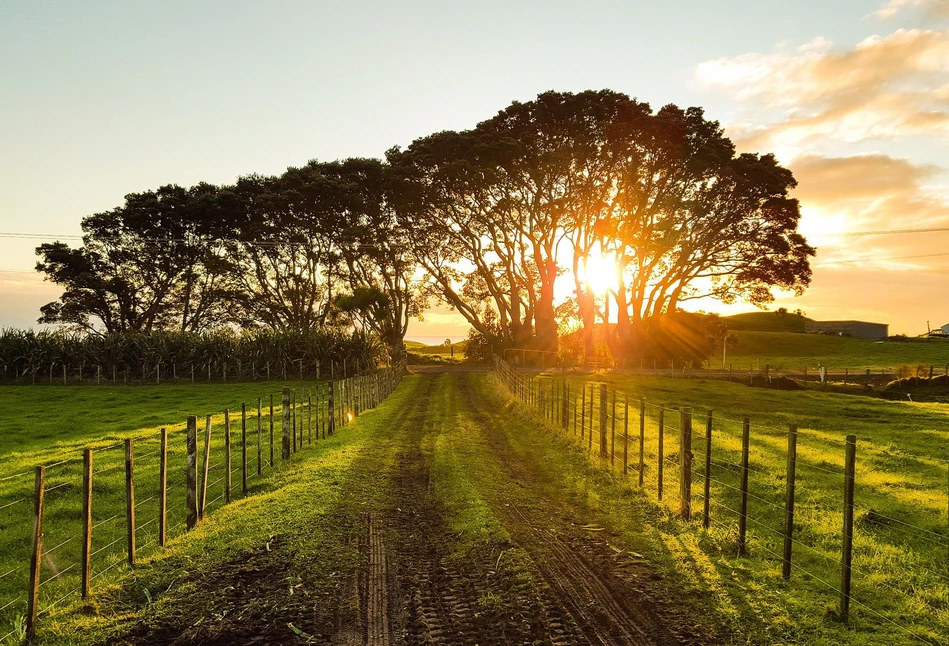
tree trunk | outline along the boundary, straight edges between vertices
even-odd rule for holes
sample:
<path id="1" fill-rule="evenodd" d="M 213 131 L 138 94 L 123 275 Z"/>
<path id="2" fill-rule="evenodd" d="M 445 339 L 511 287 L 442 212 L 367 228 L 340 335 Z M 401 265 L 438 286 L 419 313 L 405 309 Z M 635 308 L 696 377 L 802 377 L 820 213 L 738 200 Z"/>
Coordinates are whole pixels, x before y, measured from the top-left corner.
<path id="1" fill-rule="evenodd" d="M 558 337 L 553 300 L 553 281 L 546 281 L 541 286 L 540 298 L 535 308 L 535 330 L 536 342 L 538 349 L 552 352 L 556 352 L 558 348 Z"/>

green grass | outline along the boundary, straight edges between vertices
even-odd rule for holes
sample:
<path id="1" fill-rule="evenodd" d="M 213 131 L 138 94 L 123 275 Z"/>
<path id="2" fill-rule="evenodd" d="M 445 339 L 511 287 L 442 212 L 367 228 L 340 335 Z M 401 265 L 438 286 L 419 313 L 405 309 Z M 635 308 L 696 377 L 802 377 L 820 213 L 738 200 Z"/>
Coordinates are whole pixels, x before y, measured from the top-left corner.
<path id="1" fill-rule="evenodd" d="M 804 332 L 806 322 L 812 319 L 792 313 L 766 312 L 761 311 L 757 312 L 751 312 L 722 317 L 723 322 L 727 324 L 729 331 L 754 331 L 789 332 Z"/>
<path id="2" fill-rule="evenodd" d="M 366 509 L 396 508 L 401 502 L 392 498 L 392 481 L 398 477 L 399 454 L 421 452 L 431 469 L 431 486 L 444 512 L 452 542 L 451 558 L 464 565 L 471 557 L 510 547 L 508 537 L 486 502 L 485 493 L 499 470 L 486 459 L 487 449 L 472 420 L 459 415 L 455 378 L 442 378 L 426 412 L 412 412 L 413 403 L 420 400 L 421 377 L 410 377 L 386 403 L 358 419 L 353 426 L 298 457 L 257 494 L 225 507 L 186 535 L 181 535 L 126 577 L 123 583 L 98 592 L 92 611 L 76 612 L 78 605 L 54 612 L 42 625 L 40 644 L 96 643 L 141 625 L 196 627 L 209 619 L 224 626 L 232 606 L 233 588 L 221 584 L 221 577 L 240 569 L 237 564 L 259 559 L 263 546 L 274 544 L 277 555 L 293 573 L 289 597 L 259 583 L 251 607 L 240 608 L 245 618 L 256 612 L 285 614 L 284 623 L 293 622 L 306 633 L 330 629 L 336 617 L 319 613 L 344 603 L 362 562 L 351 537 L 364 529 Z M 508 549 L 509 555 L 496 574 L 495 587 L 506 577 L 522 576 L 514 550 Z M 503 606 L 502 589 L 484 596 L 482 612 L 491 614 Z M 307 626 L 295 613 L 298 607 L 315 625 Z"/>
<path id="3" fill-rule="evenodd" d="M 485 457 L 489 454 L 485 439 L 478 432 L 477 425 L 470 418 L 459 416 L 457 397 L 456 375 L 449 375 L 443 379 L 435 398 L 444 404 L 438 414 L 428 420 L 435 425 L 436 432 L 428 437 L 432 456 L 432 471 L 436 494 L 447 511 L 452 534 L 457 538 L 454 547 L 457 557 L 466 558 L 476 551 L 509 543 L 510 538 L 492 512 L 485 498 L 486 483 L 502 481 L 497 466 Z"/>
<path id="4" fill-rule="evenodd" d="M 211 455 L 208 466 L 207 512 L 222 508 L 225 499 L 224 408 L 230 409 L 232 498 L 241 497 L 241 402 L 247 402 L 249 492 L 259 491 L 263 482 L 257 478 L 257 397 L 262 397 L 262 476 L 272 473 L 269 463 L 269 393 L 275 393 L 275 456 L 280 461 L 280 390 L 289 385 L 298 393 L 297 421 L 312 433 L 318 411 L 307 417 L 303 392 L 317 384 L 279 382 L 118 387 L 68 386 L 15 386 L 0 388 L 0 403 L 7 412 L 0 444 L 0 608 L 0 637 L 25 609 L 32 526 L 33 466 L 47 464 L 44 516 L 44 550 L 41 607 L 47 607 L 78 586 L 81 526 L 82 448 L 93 448 L 93 586 L 110 583 L 121 570 L 125 551 L 125 490 L 123 438 L 134 437 L 137 545 L 143 557 L 153 551 L 157 542 L 159 426 L 168 428 L 168 536 L 176 536 L 184 531 L 186 512 L 185 462 L 186 458 L 186 415 L 198 414 L 198 468 L 201 475 L 205 414 L 212 413 Z M 315 397 L 314 410 L 321 402 Z"/>
<path id="5" fill-rule="evenodd" d="M 300 453 L 250 497 L 232 503 L 200 523 L 194 531 L 174 537 L 166 548 L 146 559 L 121 583 L 98 591 L 95 600 L 82 609 L 76 602 L 54 612 L 41 625 L 39 644 L 98 643 L 138 624 L 161 625 L 168 621 L 184 627 L 201 625 L 210 616 L 221 622 L 227 616 L 241 564 L 273 554 L 265 563 L 286 577 L 280 585 L 261 593 L 250 612 L 276 612 L 288 615 L 281 628 L 289 634 L 288 623 L 332 619 L 314 616 L 313 608 L 326 608 L 342 602 L 344 582 L 360 568 L 359 549 L 349 539 L 363 520 L 363 507 L 385 495 L 384 479 L 393 467 L 394 428 L 391 423 L 393 412 L 406 406 L 415 392 L 412 387 L 400 389 L 389 399 L 357 419 L 355 423 Z M 292 634 L 274 639 L 294 639 Z M 216 586 L 208 581 L 231 583 Z M 314 626 L 300 626 L 305 632 Z"/>
<path id="6" fill-rule="evenodd" d="M 421 344 L 408 347 L 412 352 L 422 355 L 437 355 L 445 357 L 452 356 L 457 359 L 463 359 L 467 341 L 453 343 L 449 346 L 441 344 L 428 346 Z"/>
<path id="7" fill-rule="evenodd" d="M 949 341 L 941 339 L 913 339 L 906 341 L 872 341 L 853 338 L 824 335 L 783 332 L 736 331 L 739 341 L 738 347 L 728 352 L 725 368 L 731 365 L 736 369 L 763 368 L 767 365 L 774 370 L 799 372 L 807 365 L 810 372 L 816 372 L 819 363 L 834 371 L 848 369 L 854 374 L 862 374 L 867 367 L 877 371 L 883 369 L 891 371 L 902 365 L 934 365 L 938 375 L 949 365 Z M 721 355 L 710 358 L 710 367 L 721 368 Z"/>
<path id="8" fill-rule="evenodd" d="M 186 627 L 227 607 L 228 590 L 198 585 L 274 543 L 293 562 L 296 574 L 288 597 L 265 600 L 276 607 L 320 607 L 341 601 L 344 582 L 359 569 L 358 553 L 345 539 L 368 505 L 388 501 L 396 451 L 408 446 L 422 452 L 431 469 L 433 490 L 445 512 L 455 557 L 462 561 L 488 553 L 506 553 L 501 568 L 508 577 L 528 577 L 525 556 L 515 547 L 493 509 L 519 496 L 519 489 L 502 470 L 490 445 L 500 436 L 520 460 L 546 476 L 536 484 L 550 500 L 586 510 L 584 522 L 599 523 L 621 539 L 624 547 L 655 565 L 671 597 L 697 609 L 731 643 L 884 644 L 909 643 L 908 630 L 934 643 L 944 643 L 949 617 L 947 502 L 949 473 L 949 406 L 913 404 L 810 391 L 784 392 L 756 389 L 722 381 L 610 376 L 601 380 L 619 393 L 614 461 L 603 461 L 588 452 L 589 436 L 573 434 L 573 405 L 565 432 L 516 405 L 494 385 L 492 377 L 472 376 L 484 420 L 467 415 L 455 374 L 441 377 L 427 416 L 411 413 L 421 378 L 413 377 L 376 411 L 370 411 L 348 430 L 297 455 L 289 468 L 254 484 L 249 498 L 221 507 L 192 533 L 175 532 L 168 550 L 143 553 L 144 564 L 129 575 L 121 565 L 95 584 L 101 611 L 68 613 L 57 610 L 43 618 L 40 638 L 49 643 L 102 640 L 134 622 L 173 620 Z M 694 408 L 694 508 L 701 512 L 704 469 L 704 411 L 713 408 L 712 528 L 678 520 L 678 415 L 670 406 Z M 857 497 L 852 618 L 849 628 L 835 619 L 841 527 L 843 437 L 857 434 Z M 781 581 L 780 562 L 787 424 L 799 424 L 795 568 L 790 583 Z M 745 414 L 752 418 L 749 558 L 736 558 L 740 421 Z M 76 488 L 64 487 L 51 494 L 48 546 L 69 539 L 78 521 Z M 640 492 L 635 469 L 623 477 L 624 396 L 631 398 L 629 464 L 638 461 L 638 397 L 647 397 L 644 487 Z M 102 496 L 114 502 L 95 511 L 100 520 L 124 509 L 121 453 L 103 451 Z M 665 497 L 657 499 L 658 406 L 664 405 Z M 70 566 L 67 544 L 43 564 L 47 573 Z M 220 408 L 254 393 L 238 391 L 196 411 Z M 97 438 L 90 424 L 82 436 L 63 440 L 71 450 Z M 154 427 L 131 428 L 110 427 L 107 443 L 134 431 L 154 432 Z M 70 398 L 60 420 L 89 414 Z M 0 544 L 0 568 L 17 553 L 18 546 Z M 122 534 L 125 519 L 119 518 L 115 534 L 97 534 L 97 547 Z M 93 561 L 96 572 L 123 554 L 121 541 L 106 560 Z M 173 428 L 179 407 L 166 419 L 156 404 L 157 423 Z M 0 615 L 0 637 L 6 631 L 20 611 Z M 140 473 L 145 491 L 155 480 L 143 461 Z M 490 593 L 482 601 L 486 612 L 504 605 Z M 164 386 L 126 389 L 163 397 Z M 8 516 L 0 510 L 0 538 L 8 533 Z M 419 440 L 404 437 L 405 424 L 419 429 Z M 52 450 L 35 441 L 32 451 L 45 458 Z M 14 387 L 6 406 L 16 409 L 14 394 L 31 389 Z M 102 409 L 92 392 L 82 405 Z M 119 420 L 136 416 L 134 409 L 112 414 Z M 32 453 L 22 449 L 15 458 L 28 464 Z M 61 579 L 75 590 L 73 571 Z M 183 509 L 183 500 L 171 500 L 169 508 Z M 393 416 L 416 415 L 395 425 Z M 154 515 L 146 502 L 141 519 Z M 570 378 L 575 394 L 583 381 Z M 136 445 L 140 456 L 151 447 Z"/>
<path id="9" fill-rule="evenodd" d="M 621 464 L 625 396 L 630 398 L 630 464 L 638 462 L 639 397 L 647 397 L 645 437 L 645 495 L 663 515 L 654 537 L 676 552 L 676 570 L 697 588 L 710 591 L 722 618 L 731 617 L 752 642 L 783 643 L 833 644 L 909 643 L 908 630 L 934 643 L 942 643 L 949 620 L 949 592 L 947 507 L 949 499 L 949 406 L 937 404 L 914 404 L 808 391 L 785 392 L 756 389 L 721 381 L 605 376 L 602 381 L 619 392 L 616 463 Z M 713 409 L 711 528 L 705 532 L 699 522 L 683 523 L 671 519 L 678 510 L 678 413 L 672 406 L 693 408 L 693 507 L 701 512 L 703 503 L 705 412 Z M 835 620 L 841 542 L 844 440 L 849 433 L 858 436 L 852 619 L 848 628 Z M 791 582 L 785 584 L 780 577 L 784 507 L 787 425 L 799 424 L 794 562 Z M 745 414 L 751 418 L 749 559 L 736 559 L 741 420 Z M 664 408 L 664 500 L 658 501 L 658 414 Z M 619 479 L 620 486 L 638 489 L 638 473 Z M 583 383 L 573 378 L 571 401 Z M 589 451 L 589 434 L 578 443 Z M 573 437 L 573 405 L 568 436 Z"/>

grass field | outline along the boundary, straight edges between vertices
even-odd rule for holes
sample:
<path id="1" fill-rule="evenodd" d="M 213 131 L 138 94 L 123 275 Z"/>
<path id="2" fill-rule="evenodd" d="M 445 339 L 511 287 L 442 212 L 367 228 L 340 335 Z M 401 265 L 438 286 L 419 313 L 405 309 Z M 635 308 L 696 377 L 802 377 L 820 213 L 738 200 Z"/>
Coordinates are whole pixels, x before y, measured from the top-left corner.
<path id="1" fill-rule="evenodd" d="M 513 528 L 508 524 L 510 507 L 549 519 L 544 527 L 565 524 L 576 537 L 613 556 L 600 534 L 585 531 L 600 513 L 588 504 L 596 491 L 607 501 L 613 486 L 560 440 L 544 433 L 531 418 L 521 415 L 486 376 L 410 377 L 389 401 L 357 421 L 350 432 L 338 434 L 273 478 L 271 488 L 223 509 L 186 538 L 174 538 L 167 549 L 144 561 L 121 587 L 111 586 L 97 595 L 90 610 L 74 605 L 45 619 L 39 644 L 95 643 L 130 635 L 139 643 L 178 637 L 186 640 L 242 643 L 262 631 L 269 643 L 337 643 L 359 605 L 353 601 L 355 583 L 365 562 L 353 537 L 364 531 L 367 510 L 384 510 L 407 545 L 393 544 L 391 556 L 406 584 L 428 586 L 458 621 L 461 612 L 479 628 L 476 636 L 490 643 L 532 643 L 514 636 L 532 630 L 551 631 L 544 617 L 552 590 L 540 575 L 525 537 L 535 525 Z M 429 567 L 435 553 L 438 568 L 422 572 L 434 582 L 419 583 L 413 577 L 414 567 Z M 685 627 L 693 634 L 701 634 L 706 621 L 697 610 Z M 425 622 L 408 622 L 406 643 L 414 643 Z M 519 470 L 515 479 L 509 471 L 511 460 L 523 464 L 537 479 Z M 558 518 L 570 513 L 587 518 L 578 525 Z M 635 586 L 638 590 L 659 586 L 652 577 Z M 463 595 L 465 606 L 453 606 L 448 596 Z M 702 598 L 683 591 L 690 603 L 701 606 Z M 426 621 L 437 621 L 435 606 L 425 611 Z M 617 501 L 626 506 L 632 501 L 621 493 Z M 660 583 L 674 599 L 675 587 Z M 437 643 L 460 643 L 445 635 Z M 661 567 L 667 568 L 673 559 L 667 554 Z"/>
<path id="2" fill-rule="evenodd" d="M 937 374 L 942 374 L 949 362 L 949 339 L 913 339 L 906 341 L 875 341 L 826 335 L 772 332 L 739 331 L 735 333 L 739 340 L 738 347 L 728 352 L 725 367 L 731 366 L 745 369 L 757 367 L 763 369 L 768 364 L 773 370 L 800 372 L 805 365 L 814 373 L 820 363 L 833 371 L 851 370 L 853 374 L 861 374 L 866 368 L 893 370 L 902 365 L 934 365 Z M 721 354 L 710 359 L 711 368 L 722 368 Z"/>
<path id="3" fill-rule="evenodd" d="M 723 321 L 731 331 L 749 330 L 754 331 L 787 332 L 804 332 L 806 322 L 813 320 L 797 314 L 787 312 L 783 313 L 766 311 L 757 311 L 722 317 Z"/>
<path id="4" fill-rule="evenodd" d="M 645 492 L 666 514 L 659 527 L 680 545 L 680 567 L 699 585 L 711 586 L 721 614 L 745 625 L 756 624 L 768 643 L 838 644 L 946 642 L 949 614 L 949 406 L 892 402 L 830 393 L 769 391 L 721 381 L 618 376 L 604 376 L 601 381 L 619 396 L 618 421 L 621 447 L 626 397 L 631 400 L 631 464 L 638 460 L 639 397 L 646 397 Z M 702 519 L 706 411 L 713 410 L 710 529 L 702 531 L 700 522 L 684 526 L 671 518 L 678 509 L 678 412 L 673 407 L 693 408 L 693 505 Z M 853 602 L 849 629 L 836 621 L 842 536 L 844 441 L 848 433 L 857 435 Z M 794 557 L 791 583 L 780 580 L 788 424 L 799 425 Z M 749 559 L 736 559 L 740 476 L 741 420 L 746 415 L 751 418 Z M 658 501 L 658 421 L 660 408 L 664 418 L 664 501 Z M 578 377 L 571 379 L 574 399 L 586 381 Z M 598 449 L 588 434 L 581 444 L 589 452 Z M 630 485 L 637 490 L 636 474 L 631 470 Z M 585 415 L 587 427 L 591 426 L 588 403 Z"/>
<path id="5" fill-rule="evenodd" d="M 608 375 L 600 379 L 618 393 L 617 434 L 612 463 L 591 456 L 589 432 L 582 440 L 572 432 L 573 407 L 566 432 L 512 405 L 491 376 L 412 377 L 385 405 L 359 419 L 352 429 L 301 453 L 287 469 L 251 483 L 250 497 L 224 507 L 185 539 L 176 531 L 167 550 L 143 552 L 143 564 L 130 575 L 122 563 L 124 517 L 121 449 L 113 448 L 95 454 L 103 506 L 94 510 L 96 522 L 118 518 L 96 530 L 95 549 L 120 541 L 93 560 L 94 573 L 120 563 L 96 581 L 92 612 L 52 612 L 43 618 L 41 640 L 50 643 L 94 642 L 136 625 L 225 626 L 237 620 L 234 589 L 261 593 L 246 603 L 270 619 L 266 626 L 289 639 L 302 638 L 288 627 L 327 631 L 360 568 L 360 556 L 351 538 L 373 505 L 404 510 L 407 501 L 391 487 L 404 481 L 405 456 L 422 456 L 427 467 L 417 485 L 435 495 L 448 539 L 449 558 L 461 568 L 485 561 L 492 587 L 475 599 L 483 623 L 528 621 L 508 609 L 524 608 L 510 590 L 542 586 L 506 509 L 529 500 L 542 522 L 558 523 L 569 506 L 574 531 L 594 537 L 605 526 L 610 547 L 654 567 L 665 595 L 695 609 L 695 621 L 734 644 L 860 644 L 945 643 L 949 618 L 949 408 L 943 405 L 901 403 L 828 393 L 770 391 L 720 381 Z M 127 433 L 153 434 L 161 424 L 180 431 L 184 414 L 217 412 L 279 389 L 282 383 L 124 388 L 14 387 L 0 390 L 0 400 L 20 427 L 59 438 L 53 448 L 24 430 L 1 443 L 0 477 L 61 454 L 67 457 L 84 445 L 108 447 Z M 46 576 L 63 575 L 40 591 L 45 603 L 57 600 L 66 585 L 76 588 L 74 543 L 55 528 L 79 525 L 76 462 L 49 484 L 62 487 L 49 494 Z M 858 435 L 853 605 L 849 627 L 836 620 L 842 517 L 844 436 Z M 787 424 L 799 424 L 795 566 L 789 583 L 780 579 Z M 694 408 L 693 522 L 677 520 L 678 415 L 671 406 Z M 742 415 L 751 417 L 749 557 L 736 559 L 740 432 Z M 622 477 L 623 397 L 631 398 L 630 433 L 638 434 L 638 397 L 647 397 L 644 490 L 640 495 L 635 470 Z M 713 409 L 711 528 L 701 529 L 705 410 Z M 155 516 L 146 491 L 154 487 L 155 469 L 146 465 L 155 446 L 136 442 L 142 523 Z M 0 510 L 0 540 L 30 526 L 28 505 L 13 517 Z M 0 567 L 28 563 L 28 545 L 15 541 L 0 545 Z M 664 414 L 664 499 L 657 500 L 659 406 Z M 258 558 L 275 573 L 261 582 L 243 579 Z M 222 465 L 213 458 L 210 499 L 222 497 Z M 0 638 L 22 610 L 16 605 L 0 614 Z M 16 498 L 13 481 L 0 481 L 0 506 Z M 0 580 L 0 607 L 23 582 L 3 589 L 20 574 Z M 171 481 L 182 477 L 180 444 L 173 449 Z M 407 525 L 432 502 L 416 499 Z M 41 397 L 45 416 L 21 405 Z M 100 436 L 93 421 L 95 414 L 110 420 Z M 170 491 L 169 509 L 182 510 L 185 504 Z M 140 544 L 153 540 L 154 525 L 143 528 Z M 630 465 L 639 460 L 635 441 L 628 449 Z M 221 415 L 217 415 L 212 437 L 221 437 Z M 569 378 L 575 393 L 585 381 L 578 376 Z M 29 495 L 33 481 L 28 475 L 22 493 Z"/>
<path id="6" fill-rule="evenodd" d="M 0 637 L 24 613 L 32 526 L 33 466 L 47 464 L 41 607 L 47 607 L 78 587 L 80 553 L 82 469 L 82 448 L 93 448 L 93 586 L 110 582 L 123 568 L 125 555 L 125 515 L 124 438 L 134 437 L 136 496 L 136 542 L 143 556 L 157 545 L 159 427 L 168 428 L 168 536 L 183 533 L 186 514 L 185 459 L 186 416 L 198 415 L 198 453 L 203 450 L 206 415 L 211 415 L 211 455 L 208 468 L 207 513 L 223 506 L 225 500 L 224 409 L 229 409 L 232 450 L 231 463 L 232 497 L 241 496 L 241 403 L 247 403 L 249 492 L 257 491 L 257 399 L 262 398 L 261 435 L 261 476 L 272 473 L 270 462 L 270 393 L 274 393 L 276 465 L 280 457 L 280 393 L 283 386 L 291 386 L 297 394 L 297 422 L 313 434 L 317 410 L 308 418 L 305 397 L 317 385 L 313 382 L 269 383 L 248 383 L 114 387 L 106 386 L 13 386 L 0 388 L 0 404 L 5 412 L 4 429 L 0 437 Z"/>

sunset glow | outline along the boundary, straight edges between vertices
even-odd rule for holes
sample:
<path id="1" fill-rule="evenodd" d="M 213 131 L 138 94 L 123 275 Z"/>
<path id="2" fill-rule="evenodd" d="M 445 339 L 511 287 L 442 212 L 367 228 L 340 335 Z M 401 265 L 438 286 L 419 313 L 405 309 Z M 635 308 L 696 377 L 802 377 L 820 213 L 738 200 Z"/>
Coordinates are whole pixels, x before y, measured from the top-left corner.
<path id="1" fill-rule="evenodd" d="M 581 262 L 579 279 L 597 296 L 601 296 L 610 291 L 615 292 L 618 288 L 617 266 L 614 258 L 595 252 Z"/>

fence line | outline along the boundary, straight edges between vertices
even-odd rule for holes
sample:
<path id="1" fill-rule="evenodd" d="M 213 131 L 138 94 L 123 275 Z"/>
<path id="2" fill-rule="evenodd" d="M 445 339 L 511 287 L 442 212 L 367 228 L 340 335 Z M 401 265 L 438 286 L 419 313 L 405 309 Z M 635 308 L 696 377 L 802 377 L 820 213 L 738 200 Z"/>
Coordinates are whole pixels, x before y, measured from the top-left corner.
<path id="1" fill-rule="evenodd" d="M 313 433 L 318 441 L 338 432 L 365 411 L 384 401 L 401 382 L 402 366 L 320 384 L 297 393 L 284 389 L 283 403 L 271 408 L 269 438 L 262 419 L 267 413 L 258 399 L 256 423 L 248 427 L 248 408 L 242 403 L 240 419 L 230 420 L 228 411 L 222 416 L 207 416 L 206 443 L 199 457 L 196 416 L 188 419 L 187 432 L 180 427 L 170 432 L 163 428 L 156 437 L 140 436 L 97 449 L 84 449 L 78 460 L 70 458 L 35 468 L 34 496 L 17 496 L 0 509 L 33 500 L 34 508 L 32 519 L 29 582 L 18 580 L 21 570 L 10 562 L 0 567 L 0 581 L 12 584 L 0 586 L 0 633 L 8 621 L 14 629 L 0 640 L 24 631 L 29 638 L 35 634 L 38 619 L 72 596 L 87 597 L 98 580 L 116 568 L 134 567 L 138 556 L 163 547 L 168 531 L 176 536 L 198 524 L 217 502 L 227 503 L 248 493 L 247 481 L 269 469 L 272 473 L 296 453 L 312 445 Z M 279 428 L 286 449 L 292 436 L 293 452 L 284 452 L 282 461 L 266 460 L 265 445 L 268 441 L 273 456 L 275 414 L 282 422 Z M 187 461 L 186 482 L 168 484 L 169 463 Z M 220 494 L 201 506 L 200 519 L 190 517 L 199 491 Z M 255 445 L 259 463 L 248 461 L 249 442 Z M 240 444 L 240 452 L 231 464 L 232 439 Z M 74 489 L 83 492 L 83 503 L 66 494 Z M 14 525 L 3 539 L 12 542 L 19 526 Z M 157 450 L 136 454 L 134 448 L 157 446 Z M 69 470 L 54 477 L 47 470 L 53 467 Z M 81 526 L 75 519 L 77 506 L 83 508 Z M 0 482 L 26 476 L 27 472 L 1 478 Z M 180 473 L 180 468 L 172 467 L 171 473 Z M 146 493 L 136 500 L 136 491 Z M 112 474 L 124 469 L 124 475 Z"/>
<path id="2" fill-rule="evenodd" d="M 934 531 L 854 503 L 857 438 L 852 436 L 821 449 L 841 452 L 842 469 L 815 465 L 797 453 L 798 441 L 811 436 L 792 426 L 784 430 L 722 417 L 710 410 L 701 414 L 688 407 L 678 407 L 633 398 L 604 384 L 572 383 L 559 375 L 530 375 L 519 372 L 504 360 L 496 360 L 495 373 L 514 398 L 544 422 L 575 440 L 603 468 L 614 472 L 619 460 L 621 473 L 639 481 L 639 488 L 657 504 L 678 515 L 686 523 L 678 529 L 691 532 L 691 522 L 701 520 L 703 528 L 728 526 L 735 521 L 717 516 L 716 510 L 725 510 L 738 519 L 737 557 L 746 556 L 748 543 L 759 531 L 783 539 L 783 549 L 772 550 L 753 540 L 751 551 L 766 552 L 781 562 L 783 578 L 794 580 L 794 571 L 806 574 L 838 595 L 837 619 L 846 623 L 851 617 L 851 602 L 862 611 L 893 624 L 894 620 L 874 608 L 874 598 L 857 599 L 851 587 L 852 576 L 876 586 L 876 573 L 860 559 L 867 553 L 865 538 L 871 534 L 855 521 L 854 510 L 864 512 L 863 524 L 875 519 L 891 529 L 908 533 L 931 546 L 932 555 L 925 546 L 902 551 L 909 569 L 917 574 L 909 592 L 880 584 L 908 604 L 924 604 L 926 620 L 939 625 L 949 568 L 949 531 Z M 765 430 L 772 442 L 756 443 L 756 451 L 778 452 L 777 442 L 787 442 L 787 474 L 768 471 L 749 464 L 752 431 Z M 810 514 L 839 510 L 840 534 L 805 532 L 796 537 L 795 527 L 807 527 Z M 838 482 L 841 490 L 830 498 L 825 495 L 828 486 L 820 479 L 811 487 L 812 476 Z M 714 425 L 718 422 L 742 429 L 739 439 Z M 923 642 L 929 638 L 900 625 L 901 632 Z M 949 488 L 945 488 L 946 502 L 941 523 L 949 522 Z M 947 575 L 928 566 L 934 563 L 945 563 Z M 942 464 L 947 461 L 922 455 L 916 457 Z M 756 492 L 750 491 L 749 476 L 754 476 Z M 693 496 L 701 501 L 701 507 L 692 507 Z M 859 548 L 854 556 L 854 538 Z M 741 504 L 726 504 L 734 499 Z"/>

